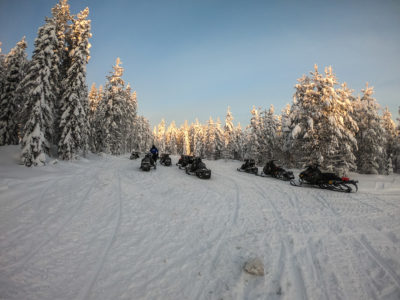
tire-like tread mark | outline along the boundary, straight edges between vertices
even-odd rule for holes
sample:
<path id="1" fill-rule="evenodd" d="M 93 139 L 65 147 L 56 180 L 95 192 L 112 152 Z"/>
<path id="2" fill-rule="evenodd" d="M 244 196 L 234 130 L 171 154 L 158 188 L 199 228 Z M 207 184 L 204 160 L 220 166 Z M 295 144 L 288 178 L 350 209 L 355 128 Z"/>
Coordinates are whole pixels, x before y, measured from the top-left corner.
<path id="1" fill-rule="evenodd" d="M 119 202 L 118 209 L 117 221 L 111 238 L 110 241 L 106 247 L 100 261 L 97 266 L 96 269 L 95 273 L 91 279 L 89 284 L 83 289 L 82 289 L 77 298 L 78 299 L 88 299 L 92 290 L 93 287 L 104 265 L 107 256 L 110 250 L 116 239 L 117 235 L 121 222 L 122 209 L 121 188 L 121 178 L 119 173 L 118 176 L 118 198 Z"/>
<path id="2" fill-rule="evenodd" d="M 387 272 L 394 281 L 399 289 L 400 289 L 400 277 L 396 273 L 382 258 L 369 243 L 366 238 L 364 234 L 362 234 L 359 240 L 361 244 L 367 251 L 380 267 L 386 272 Z"/>
<path id="3" fill-rule="evenodd" d="M 47 239 L 41 243 L 32 251 L 28 254 L 19 262 L 17 267 L 14 271 L 14 272 L 18 272 L 22 270 L 27 263 L 44 247 L 50 243 L 71 221 L 73 218 L 79 211 L 83 205 L 84 201 L 88 196 L 92 190 L 95 185 L 93 182 L 92 184 L 89 188 L 72 214 L 65 220 L 61 226 L 59 226 L 58 230 Z"/>
<path id="4" fill-rule="evenodd" d="M 239 187 L 237 183 L 233 178 L 226 176 L 224 177 L 226 178 L 234 184 L 235 192 L 236 204 L 234 213 L 232 221 L 232 224 L 235 225 L 237 224 L 238 214 L 239 216 L 240 204 L 240 191 Z M 216 172 L 213 172 L 217 175 L 221 177 L 223 177 L 224 176 Z"/>
<path id="5" fill-rule="evenodd" d="M 269 197 L 265 197 L 264 191 L 255 181 L 254 184 L 258 191 L 257 192 L 264 198 L 266 198 L 269 204 L 272 209 L 273 215 L 279 225 L 280 229 L 278 232 L 285 247 L 289 252 L 289 259 L 291 270 L 290 270 L 293 275 L 294 285 L 298 294 L 297 299 L 308 299 L 305 285 L 303 277 L 301 271 L 297 265 L 295 256 L 290 246 L 289 247 L 290 243 L 287 236 L 283 236 L 282 230 L 284 229 L 284 224 L 283 226 L 281 218 L 279 215 L 278 211 L 273 203 Z"/>

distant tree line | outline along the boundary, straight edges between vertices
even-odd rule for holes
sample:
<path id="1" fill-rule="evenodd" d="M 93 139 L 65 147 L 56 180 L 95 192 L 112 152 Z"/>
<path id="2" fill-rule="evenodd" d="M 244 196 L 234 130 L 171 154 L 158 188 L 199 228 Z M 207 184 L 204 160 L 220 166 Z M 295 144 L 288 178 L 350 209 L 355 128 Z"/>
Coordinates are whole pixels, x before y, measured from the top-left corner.
<path id="1" fill-rule="evenodd" d="M 250 124 L 242 131 L 240 124 L 235 127 L 233 123 L 233 117 L 228 107 L 224 126 L 218 119 L 215 123 L 211 118 L 206 124 L 195 123 L 188 125 L 187 121 L 178 129 L 173 121 L 167 128 L 164 119 L 153 131 L 156 144 L 163 151 L 175 154 L 189 154 L 214 159 L 224 158 L 235 159 L 253 158 L 261 166 L 271 159 L 278 160 L 286 166 L 300 168 L 308 164 L 318 163 L 324 169 L 343 174 L 353 171 L 370 174 L 388 174 L 394 171 L 400 172 L 400 125 L 396 126 L 387 107 L 383 111 L 383 115 L 380 115 L 380 107 L 373 95 L 373 88 L 367 84 L 361 96 L 355 97 L 345 83 L 339 84 L 330 66 L 324 73 L 320 73 L 316 65 L 314 71 L 298 79 L 292 104 L 288 104 L 279 115 L 275 115 L 273 105 L 267 110 L 252 108 Z"/>

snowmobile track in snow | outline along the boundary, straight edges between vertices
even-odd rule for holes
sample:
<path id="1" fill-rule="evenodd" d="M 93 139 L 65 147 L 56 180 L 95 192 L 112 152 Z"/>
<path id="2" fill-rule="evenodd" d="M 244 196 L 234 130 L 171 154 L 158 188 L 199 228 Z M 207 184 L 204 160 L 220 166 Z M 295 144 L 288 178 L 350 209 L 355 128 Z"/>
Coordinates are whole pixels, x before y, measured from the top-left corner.
<path id="1" fill-rule="evenodd" d="M 101 256 L 101 258 L 98 264 L 95 269 L 95 272 L 90 281 L 90 284 L 82 290 L 77 299 L 88 299 L 91 291 L 103 267 L 104 263 L 111 248 L 116 239 L 116 237 L 121 221 L 122 208 L 121 189 L 121 177 L 119 173 L 115 176 L 118 178 L 118 187 L 117 189 L 118 193 L 117 200 L 118 198 L 117 220 L 114 222 L 116 223 L 112 234 L 109 242 L 105 246 L 104 252 Z"/>
<path id="2" fill-rule="evenodd" d="M 360 192 L 351 194 L 310 188 L 298 189 L 283 181 L 235 171 L 240 162 L 232 161 L 206 161 L 213 173 L 212 179 L 206 181 L 187 175 L 176 167 L 168 168 L 161 167 L 148 173 L 139 170 L 140 161 L 131 161 L 123 156 L 102 158 L 95 156 L 85 161 L 69 163 L 63 162 L 38 169 L 28 169 L 38 177 L 28 177 L 21 166 L 0 168 L 0 201 L 0 298 L 11 299 L 156 299 L 387 299 L 400 299 L 400 203 L 397 194 L 400 177 L 356 176 L 360 181 Z M 259 257 L 264 263 L 265 275 L 258 277 L 243 272 L 243 265 L 252 257 Z M 376 179 L 382 181 L 371 184 Z"/>

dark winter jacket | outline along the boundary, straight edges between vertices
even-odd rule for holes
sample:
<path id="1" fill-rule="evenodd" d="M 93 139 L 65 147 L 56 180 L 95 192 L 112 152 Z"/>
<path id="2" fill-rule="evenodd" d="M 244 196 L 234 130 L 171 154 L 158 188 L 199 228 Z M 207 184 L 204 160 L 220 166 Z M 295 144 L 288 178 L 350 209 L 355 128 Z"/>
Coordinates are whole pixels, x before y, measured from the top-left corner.
<path id="1" fill-rule="evenodd" d="M 154 154 L 158 154 L 158 150 L 154 145 L 150 150 L 150 151 L 154 156 Z"/>
<path id="2" fill-rule="evenodd" d="M 153 160 L 156 161 L 157 161 L 158 157 L 158 150 L 153 144 L 153 146 L 150 150 L 151 154 L 152 152 Z"/>

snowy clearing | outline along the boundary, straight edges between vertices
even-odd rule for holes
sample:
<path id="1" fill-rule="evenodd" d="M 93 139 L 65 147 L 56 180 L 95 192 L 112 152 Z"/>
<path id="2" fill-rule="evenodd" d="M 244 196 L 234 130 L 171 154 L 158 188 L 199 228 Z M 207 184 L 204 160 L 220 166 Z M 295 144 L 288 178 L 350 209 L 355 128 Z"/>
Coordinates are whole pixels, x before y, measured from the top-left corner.
<path id="1" fill-rule="evenodd" d="M 139 170 L 140 160 L 130 161 L 127 156 L 115 157 L 91 156 L 78 162 L 60 162 L 39 168 L 28 168 L 16 164 L 14 160 L 19 147 L 0 147 L 0 299 L 400 299 L 400 175 L 372 176 L 353 174 L 353 178 L 360 181 L 358 193 L 347 194 L 310 188 L 293 187 L 287 182 L 237 172 L 240 161 L 204 161 L 213 172 L 210 180 L 202 180 L 186 174 L 175 166 L 178 157 L 173 157 L 173 167 L 157 166 L 157 170 L 146 173 Z M 265 276 L 255 276 L 243 271 L 244 263 L 258 257 L 264 264 Z"/>

